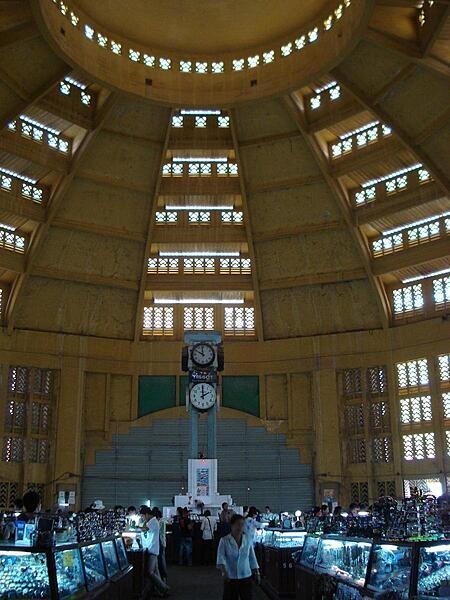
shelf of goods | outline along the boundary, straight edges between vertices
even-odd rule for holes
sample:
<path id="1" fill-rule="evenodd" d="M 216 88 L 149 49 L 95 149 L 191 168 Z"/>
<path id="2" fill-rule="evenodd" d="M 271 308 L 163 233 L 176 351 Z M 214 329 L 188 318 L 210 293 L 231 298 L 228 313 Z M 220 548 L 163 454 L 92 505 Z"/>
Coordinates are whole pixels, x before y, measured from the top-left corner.
<path id="1" fill-rule="evenodd" d="M 376 540 L 329 535 L 307 534 L 295 568 L 295 587 L 297 599 L 319 598 L 333 600 L 361 600 L 368 598 L 396 600 L 442 598 L 450 599 L 450 540 L 393 541 L 382 539 Z"/>
<path id="2" fill-rule="evenodd" d="M 255 550 L 260 567 L 262 576 L 262 584 L 263 588 L 270 598 L 274 598 L 294 596 L 295 592 L 295 555 L 302 547 L 307 532 L 294 529 L 288 529 L 268 528 L 261 531 Z"/>
<path id="3" fill-rule="evenodd" d="M 12 599 L 19 600 L 28 600 L 42 598 L 53 600 L 74 600 L 96 598 L 103 600 L 113 600 L 132 597 L 132 568 L 129 564 L 128 557 L 122 538 L 113 537 L 84 543 L 60 544 L 47 548 L 24 546 L 6 543 L 0 545 L 0 600 Z"/>

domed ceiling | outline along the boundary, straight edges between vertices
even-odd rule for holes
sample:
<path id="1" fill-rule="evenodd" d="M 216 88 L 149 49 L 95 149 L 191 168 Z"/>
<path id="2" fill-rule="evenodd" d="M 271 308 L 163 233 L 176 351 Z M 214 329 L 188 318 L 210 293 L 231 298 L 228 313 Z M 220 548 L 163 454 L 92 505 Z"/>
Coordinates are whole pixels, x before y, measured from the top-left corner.
<path id="1" fill-rule="evenodd" d="M 40 15 L 44 3 L 64 18 L 66 46 L 84 35 L 67 4 L 43 0 L 2 3 L 0 14 L 0 122 L 0 270 L 3 325 L 10 331 L 25 329 L 139 341 L 180 340 L 188 313 L 203 327 L 212 313 L 215 327 L 224 328 L 231 318 L 230 339 L 278 339 L 393 327 L 415 319 L 440 318 L 450 307 L 449 96 L 448 7 L 439 3 L 417 7 L 398 2 L 363 3 L 372 18 L 333 67 L 289 92 L 277 90 L 243 103 L 220 104 L 213 93 L 193 106 L 191 95 L 185 103 L 162 103 L 103 84 L 108 75 L 98 76 L 103 67 L 125 80 L 135 63 L 124 55 L 107 55 L 100 36 L 91 55 L 81 41 L 84 68 L 69 59 L 69 50 L 56 45 Z M 100 12 L 100 3 L 77 2 L 72 4 L 111 30 L 144 45 L 149 35 L 159 45 L 173 20 L 166 2 L 153 5 L 160 22 L 144 28 L 146 2 L 130 2 L 132 17 L 122 24 L 114 1 L 107 15 Z M 240 28 L 234 32 L 236 49 L 257 43 L 264 34 L 261 13 L 251 20 L 250 3 L 243 2 L 239 21 L 252 31 L 247 39 Z M 204 3 L 224 33 L 230 15 L 220 10 L 232 2 Z M 329 3 L 305 2 L 299 19 L 310 23 Z M 227 35 L 205 35 L 205 52 L 225 47 Z M 180 39 L 180 47 L 196 53 L 196 42 L 176 33 L 177 22 L 167 33 Z M 290 32 L 283 16 L 274 15 L 271 37 Z M 180 74 L 171 70 L 166 84 L 177 89 Z M 186 3 L 186 21 L 195 20 L 194 4 Z M 90 59 L 95 68 L 92 76 L 87 68 Z M 215 311 L 207 314 L 208 298 Z M 109 34 L 104 44 L 113 48 Z M 96 55 L 103 48 L 104 62 Z M 275 3 L 264 3 L 268 12 Z"/>
<path id="2" fill-rule="evenodd" d="M 157 47 L 162 50 L 172 50 L 194 54 L 216 54 L 239 51 L 269 43 L 275 40 L 287 38 L 301 30 L 325 11 L 329 12 L 336 6 L 334 0 L 283 0 L 282 11 L 279 4 L 270 0 L 209 0 L 201 2 L 194 0 L 182 0 L 175 2 L 160 0 L 149 2 L 145 0 L 129 0 L 125 3 L 120 0 L 108 0 L 101 2 L 93 2 L 89 0 L 76 0 L 73 5 L 80 9 L 107 30 L 137 43 L 145 47 Z"/>

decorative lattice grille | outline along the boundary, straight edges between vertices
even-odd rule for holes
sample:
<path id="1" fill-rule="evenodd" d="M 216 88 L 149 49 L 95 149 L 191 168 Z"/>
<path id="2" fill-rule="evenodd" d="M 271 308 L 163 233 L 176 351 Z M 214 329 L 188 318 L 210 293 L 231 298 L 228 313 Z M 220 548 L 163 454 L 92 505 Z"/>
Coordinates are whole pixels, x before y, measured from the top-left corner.
<path id="1" fill-rule="evenodd" d="M 351 502 L 362 504 L 369 504 L 369 492 L 368 481 L 362 482 L 352 482 L 350 486 L 350 490 Z"/>
<path id="2" fill-rule="evenodd" d="M 0 484 L 0 509 L 4 510 L 8 510 L 12 508 L 15 500 L 19 497 L 19 484 L 16 482 L 8 482 L 2 481 Z"/>
<path id="3" fill-rule="evenodd" d="M 429 395 L 416 397 L 406 398 L 400 398 L 400 413 L 401 423 L 406 424 L 426 422 L 432 421 L 432 411 L 431 396 Z"/>
<path id="4" fill-rule="evenodd" d="M 353 464 L 357 464 L 366 462 L 366 444 L 364 439 L 350 439 L 348 446 L 349 450 L 348 453 L 349 463 Z"/>
<path id="5" fill-rule="evenodd" d="M 240 336 L 253 336 L 255 333 L 255 326 L 254 307 L 224 307 L 224 329 L 225 335 Z"/>
<path id="6" fill-rule="evenodd" d="M 183 321 L 185 330 L 214 330 L 215 319 L 214 308 L 212 307 L 184 307 L 184 317 Z"/>
<path id="7" fill-rule="evenodd" d="M 398 386 L 401 391 L 414 390 L 421 387 L 428 387 L 429 383 L 429 376 L 427 359 L 424 358 L 420 359 L 397 363 L 397 370 Z"/>
<path id="8" fill-rule="evenodd" d="M 372 458 L 373 462 L 378 463 L 387 463 L 392 462 L 393 458 L 392 441 L 390 437 L 383 436 L 385 437 L 378 437 L 373 439 L 372 446 Z"/>
<path id="9" fill-rule="evenodd" d="M 1 458 L 3 462 L 15 462 L 46 463 L 49 459 L 49 436 L 51 432 L 52 407 L 55 391 L 55 371 L 46 369 L 12 366 L 9 371 L 6 407 L 4 422 L 4 433 Z"/>
<path id="10" fill-rule="evenodd" d="M 385 366 L 376 366 L 374 367 L 369 367 L 366 372 L 366 385 L 368 393 L 371 396 L 386 395 L 388 391 L 387 386 L 387 370 Z"/>
<path id="11" fill-rule="evenodd" d="M 385 401 L 379 401 L 377 402 L 372 402 L 370 406 L 370 426 L 372 431 L 390 431 L 390 413 L 389 404 Z"/>
<path id="12" fill-rule="evenodd" d="M 438 356 L 438 366 L 439 378 L 441 382 L 450 382 L 450 354 L 447 354 Z"/>
<path id="13" fill-rule="evenodd" d="M 25 442 L 24 438 L 8 436 L 4 436 L 3 440 L 2 451 L 2 461 L 7 462 L 15 462 L 19 463 L 24 461 L 24 456 Z"/>
<path id="14" fill-rule="evenodd" d="M 435 438 L 434 433 L 430 432 L 428 433 L 419 433 L 403 435 L 403 457 L 406 461 L 430 459 L 435 459 Z"/>
<path id="15" fill-rule="evenodd" d="M 345 407 L 344 412 L 344 416 L 346 433 L 351 434 L 358 434 L 364 432 L 364 412 L 362 404 L 356 404 Z"/>
<path id="16" fill-rule="evenodd" d="M 361 395 L 362 391 L 362 384 L 361 369 L 355 368 L 351 369 L 345 369 L 343 372 L 343 392 L 345 397 L 355 397 Z"/>
<path id="17" fill-rule="evenodd" d="M 174 333 L 174 308 L 170 306 L 151 306 L 149 307 L 144 307 L 143 330 L 144 334 L 156 336 L 172 336 Z"/>
<path id="18" fill-rule="evenodd" d="M 387 496 L 396 497 L 396 488 L 395 481 L 391 480 L 385 481 L 377 481 L 376 485 L 378 497 Z"/>

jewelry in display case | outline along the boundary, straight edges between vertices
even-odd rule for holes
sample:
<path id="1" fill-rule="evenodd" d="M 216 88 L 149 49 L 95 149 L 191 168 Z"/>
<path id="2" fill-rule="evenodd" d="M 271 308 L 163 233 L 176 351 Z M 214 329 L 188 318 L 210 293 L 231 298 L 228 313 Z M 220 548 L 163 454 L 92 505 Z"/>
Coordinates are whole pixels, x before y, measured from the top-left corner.
<path id="1" fill-rule="evenodd" d="M 46 554 L 38 552 L 34 553 L 18 551 L 12 547 L 10 551 L 0 551 L 0 600 L 8 600 L 13 598 L 16 600 L 25 600 L 43 598 L 50 598 L 50 585 L 48 573 Z"/>
<path id="2" fill-rule="evenodd" d="M 320 537 L 315 535 L 307 535 L 304 543 L 300 560 L 300 564 L 305 567 L 313 571 L 320 540 Z"/>
<path id="3" fill-rule="evenodd" d="M 104 558 L 108 577 L 112 577 L 118 573 L 120 569 L 115 547 L 113 540 L 109 540 L 101 543 Z"/>
<path id="4" fill-rule="evenodd" d="M 371 565 L 368 582 L 368 588 L 378 593 L 395 593 L 394 598 L 405 599 L 409 598 L 409 593 L 412 565 L 412 547 L 407 545 L 385 544 L 374 544 Z"/>
<path id="5" fill-rule="evenodd" d="M 120 567 L 123 570 L 128 567 L 129 563 L 127 554 L 125 548 L 124 542 L 122 537 L 118 538 L 116 538 L 115 541 Z"/>
<path id="6" fill-rule="evenodd" d="M 86 588 L 80 552 L 78 548 L 73 548 L 54 552 L 55 560 L 57 584 L 60 599 L 68 599 L 73 600 L 85 594 Z"/>
<path id="7" fill-rule="evenodd" d="M 106 573 L 102 555 L 101 549 L 99 544 L 91 544 L 93 545 L 82 546 L 81 549 L 82 556 L 85 569 L 86 581 L 88 590 L 91 590 L 103 584 L 106 580 Z"/>
<path id="8" fill-rule="evenodd" d="M 324 573 L 341 579 L 345 579 L 360 587 L 364 587 L 366 574 L 372 542 L 367 540 L 331 539 L 326 537 L 321 539 L 315 565 L 315 570 L 320 573 Z"/>
<path id="9" fill-rule="evenodd" d="M 444 598 L 450 598 L 450 544 L 439 544 L 420 548 L 419 555 L 418 588 L 418 593 L 421 598 L 435 597 Z"/>

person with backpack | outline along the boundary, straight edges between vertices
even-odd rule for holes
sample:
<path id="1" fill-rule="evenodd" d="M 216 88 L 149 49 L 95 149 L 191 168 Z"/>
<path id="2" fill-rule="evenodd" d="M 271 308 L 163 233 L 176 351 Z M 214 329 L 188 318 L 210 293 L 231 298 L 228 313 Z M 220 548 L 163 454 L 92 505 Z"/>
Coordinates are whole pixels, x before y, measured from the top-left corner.
<path id="1" fill-rule="evenodd" d="M 207 565 L 214 563 L 214 539 L 217 526 L 217 517 L 211 516 L 211 511 L 207 510 L 204 513 L 201 525 L 202 539 L 202 564 Z"/>

